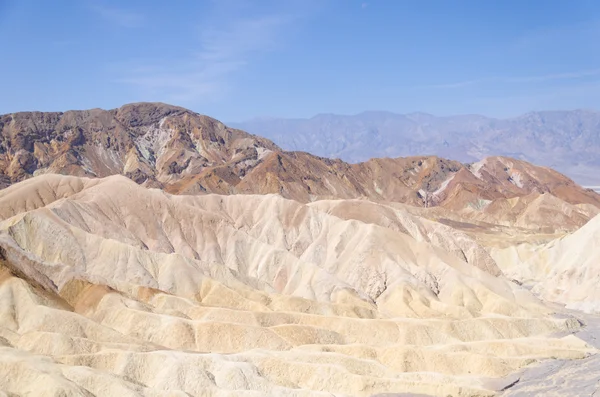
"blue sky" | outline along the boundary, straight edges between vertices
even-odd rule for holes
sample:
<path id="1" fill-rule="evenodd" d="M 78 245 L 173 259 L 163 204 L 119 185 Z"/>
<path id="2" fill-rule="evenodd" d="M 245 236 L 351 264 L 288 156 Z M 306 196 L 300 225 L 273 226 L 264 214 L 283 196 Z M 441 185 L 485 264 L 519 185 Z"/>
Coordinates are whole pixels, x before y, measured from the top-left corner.
<path id="1" fill-rule="evenodd" d="M 0 113 L 27 110 L 57 110 L 117 107 L 128 102 L 159 101 L 180 105 L 225 121 L 239 121 L 257 117 L 309 117 L 319 113 L 352 114 L 367 110 L 386 110 L 401 113 L 420 111 L 441 115 L 475 113 L 504 118 L 533 110 L 588 108 L 600 109 L 600 1 L 523 1 L 293 0 L 135 1 L 58 1 L 0 0 L 0 74 L 1 78 Z"/>

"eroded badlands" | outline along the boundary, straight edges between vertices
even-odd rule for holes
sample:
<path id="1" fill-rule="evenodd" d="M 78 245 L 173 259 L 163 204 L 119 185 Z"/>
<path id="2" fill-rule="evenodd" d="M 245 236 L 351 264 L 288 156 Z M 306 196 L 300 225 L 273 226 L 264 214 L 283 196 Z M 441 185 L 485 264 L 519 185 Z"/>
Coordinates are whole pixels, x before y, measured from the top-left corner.
<path id="1" fill-rule="evenodd" d="M 554 317 L 555 308 L 538 299 L 537 294 L 562 304 L 567 298 L 595 308 L 595 295 L 582 300 L 576 294 L 556 296 L 569 255 L 570 236 L 542 245 L 557 237 L 507 221 L 505 228 L 484 229 L 490 216 L 474 210 L 441 217 L 440 209 L 419 209 L 400 204 L 362 200 L 326 200 L 305 204 L 275 195 L 222 195 L 178 196 L 141 186 L 122 176 L 94 179 L 48 174 L 29 179 L 0 190 L 0 390 L 4 395 L 133 396 L 369 396 L 381 393 L 411 393 L 441 396 L 494 396 L 505 384 L 492 382 L 547 359 L 584 359 L 598 350 L 573 334 L 583 325 L 571 316 Z M 503 237 L 526 241 L 560 262 L 551 270 L 532 254 L 526 256 L 532 264 L 526 276 L 513 257 L 523 258 L 524 244 L 495 244 Z M 578 232 L 597 239 L 598 217 Z M 591 208 L 573 206 L 572 216 L 593 216 Z M 525 278 L 540 282 L 532 293 L 520 283 Z"/>

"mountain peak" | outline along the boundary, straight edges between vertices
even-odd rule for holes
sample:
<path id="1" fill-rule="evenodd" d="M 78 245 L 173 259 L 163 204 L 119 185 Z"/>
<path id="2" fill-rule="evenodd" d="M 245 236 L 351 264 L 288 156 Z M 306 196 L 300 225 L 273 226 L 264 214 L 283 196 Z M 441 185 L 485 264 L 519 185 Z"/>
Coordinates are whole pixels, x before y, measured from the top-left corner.
<path id="1" fill-rule="evenodd" d="M 164 118 L 170 115 L 178 115 L 186 113 L 191 114 L 196 114 L 190 110 L 180 107 L 157 102 L 141 102 L 139 103 L 135 103 L 127 104 L 119 108 L 110 110 L 119 121 L 131 126 L 148 125 L 159 122 Z"/>
<path id="2" fill-rule="evenodd" d="M 216 120 L 179 107 L 161 103 L 134 103 L 110 110 L 96 109 L 55 113 L 22 113 L 0 116 L 0 179 L 4 184 L 14 182 L 42 173 L 64 173 L 82 176 L 102 177 L 122 173 L 138 182 L 153 185 L 171 184 L 180 179 L 190 177 L 203 170 L 231 161 L 243 161 L 257 158 L 259 150 L 279 150 L 272 142 L 240 131 L 231 129 Z"/>

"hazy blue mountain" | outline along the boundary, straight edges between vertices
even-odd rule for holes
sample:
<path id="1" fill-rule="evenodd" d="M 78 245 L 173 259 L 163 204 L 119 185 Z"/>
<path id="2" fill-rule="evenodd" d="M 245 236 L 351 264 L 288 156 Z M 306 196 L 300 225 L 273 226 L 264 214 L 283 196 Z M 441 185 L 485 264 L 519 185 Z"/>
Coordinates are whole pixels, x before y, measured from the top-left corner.
<path id="1" fill-rule="evenodd" d="M 352 162 L 359 162 L 375 157 L 391 157 L 432 154 L 465 162 L 474 161 L 490 155 L 510 156 L 554 168 L 570 176 L 583 185 L 600 185 L 600 112 L 585 110 L 568 111 L 549 111 L 528 113 L 515 118 L 498 119 L 475 115 L 439 117 L 424 113 L 398 114 L 389 112 L 371 111 L 349 116 L 329 114 L 320 114 L 309 119 L 287 119 L 263 118 L 228 125 L 271 139 L 284 149 L 306 151 L 320 156 L 338 158 Z"/>

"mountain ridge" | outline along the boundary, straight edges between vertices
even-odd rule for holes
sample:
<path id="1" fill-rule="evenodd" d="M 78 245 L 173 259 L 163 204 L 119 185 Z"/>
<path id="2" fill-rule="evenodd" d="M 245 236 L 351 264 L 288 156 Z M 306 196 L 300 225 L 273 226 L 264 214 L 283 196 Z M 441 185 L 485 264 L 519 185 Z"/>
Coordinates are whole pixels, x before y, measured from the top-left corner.
<path id="1" fill-rule="evenodd" d="M 507 156 L 554 168 L 587 185 L 599 185 L 600 180 L 597 176 L 600 165 L 595 155 L 600 149 L 600 112 L 587 109 L 576 109 L 568 111 L 537 111 L 510 118 L 495 118 L 478 115 L 437 116 L 419 112 L 404 114 L 382 111 L 368 111 L 353 115 L 342 115 L 328 114 L 326 121 L 319 115 L 305 119 L 276 119 L 229 123 L 229 125 L 269 138 L 286 150 L 305 150 L 318 155 L 337 158 L 354 163 L 377 157 L 395 157 L 427 154 L 450 158 L 464 162 L 475 162 L 491 155 Z"/>
<path id="2" fill-rule="evenodd" d="M 592 191 L 581 188 L 575 182 L 554 170 L 507 157 L 490 157 L 475 163 L 466 164 L 436 156 L 418 156 L 402 158 L 374 158 L 362 163 L 350 164 L 341 160 L 316 156 L 307 152 L 285 151 L 268 139 L 226 126 L 217 120 L 183 108 L 159 103 L 137 103 L 110 110 L 97 109 L 59 113 L 25 112 L 0 116 L 0 179 L 5 186 L 43 173 L 59 173 L 77 176 L 100 177 L 121 174 L 147 187 L 157 187 L 174 194 L 263 194 L 274 193 L 302 202 L 334 198 L 398 202 L 420 207 L 442 206 L 456 211 L 472 207 L 482 210 L 496 201 L 548 193 L 570 205 L 592 205 L 600 209 L 600 196 Z"/>

